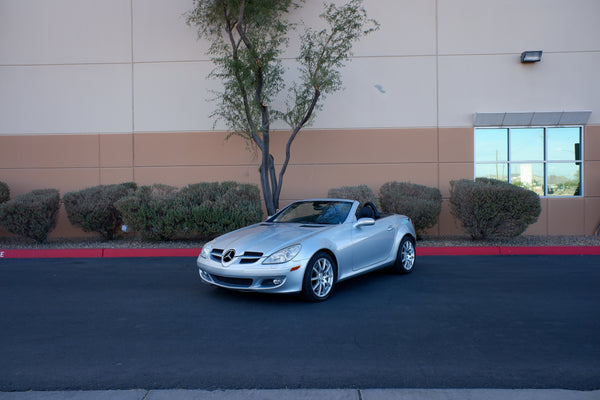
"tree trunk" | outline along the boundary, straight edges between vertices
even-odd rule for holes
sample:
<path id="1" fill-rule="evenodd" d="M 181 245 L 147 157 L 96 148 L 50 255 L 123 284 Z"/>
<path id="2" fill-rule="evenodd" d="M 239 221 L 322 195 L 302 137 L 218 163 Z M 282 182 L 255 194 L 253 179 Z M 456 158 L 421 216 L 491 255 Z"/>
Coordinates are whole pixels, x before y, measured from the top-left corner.
<path id="1" fill-rule="evenodd" d="M 267 156 L 267 162 L 263 161 L 260 167 L 260 172 L 261 186 L 264 198 L 264 200 L 268 216 L 274 215 L 278 207 L 278 204 L 275 204 L 273 197 L 274 189 L 272 186 L 270 178 L 270 169 L 274 167 L 269 163 Z"/>
<path id="2" fill-rule="evenodd" d="M 267 213 L 270 216 L 275 214 L 278 208 L 278 201 L 276 201 L 274 196 L 277 192 L 277 181 L 273 179 L 275 175 L 274 166 L 274 161 L 273 157 L 270 153 L 270 139 L 268 130 L 264 130 L 263 133 L 261 150 L 262 156 L 260 170 L 261 185 Z"/>

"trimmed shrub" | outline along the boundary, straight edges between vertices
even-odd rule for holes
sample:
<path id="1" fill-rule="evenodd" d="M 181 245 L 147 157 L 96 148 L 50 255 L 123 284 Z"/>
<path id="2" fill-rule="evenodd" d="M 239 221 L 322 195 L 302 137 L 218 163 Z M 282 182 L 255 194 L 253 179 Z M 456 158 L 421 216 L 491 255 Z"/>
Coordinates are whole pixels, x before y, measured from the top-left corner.
<path id="1" fill-rule="evenodd" d="M 119 200 L 115 204 L 116 209 L 122 214 L 122 221 L 140 234 L 143 240 L 154 241 L 160 241 L 172 239 L 181 227 L 186 211 L 177 195 L 177 188 L 171 186 L 160 184 L 155 184 L 151 186 L 141 186 L 138 190 Z"/>
<path id="2" fill-rule="evenodd" d="M 462 224 L 466 232 L 475 240 L 484 239 L 490 237 L 511 237 L 520 235 L 531 224 L 536 222 L 541 212 L 541 204 L 539 196 L 534 192 L 502 181 L 485 178 L 478 178 L 474 181 L 465 179 L 451 182 L 450 197 L 451 212 Z"/>
<path id="3" fill-rule="evenodd" d="M 86 232 L 99 232 L 105 240 L 112 240 L 117 236 L 122 224 L 122 216 L 120 211 L 115 207 L 115 203 L 120 199 L 130 195 L 138 187 L 134 182 L 128 183 L 109 185 L 101 185 L 77 191 L 64 194 L 63 200 L 69 221 L 74 225 L 79 227 Z"/>
<path id="4" fill-rule="evenodd" d="M 8 184 L 5 183 L 0 181 L 0 204 L 6 202 L 10 200 L 10 190 Z"/>
<path id="5" fill-rule="evenodd" d="M 173 239 L 176 235 L 199 236 L 203 238 L 211 238 L 262 220 L 262 210 L 259 188 L 254 185 L 231 182 L 216 183 L 194 183 L 178 191 L 175 187 L 164 185 L 142 186 L 134 193 L 116 202 L 116 207 L 122 214 L 124 223 L 130 226 L 141 235 L 142 239 L 151 241 L 168 240 Z"/>
<path id="6" fill-rule="evenodd" d="M 379 208 L 379 200 L 371 188 L 363 184 L 364 185 L 352 186 L 342 186 L 344 187 L 330 189 L 328 192 L 328 198 L 356 200 L 363 204 L 367 202 L 372 202 Z"/>
<path id="7" fill-rule="evenodd" d="M 0 223 L 8 232 L 33 239 L 39 243 L 45 242 L 50 231 L 55 228 L 57 220 L 57 215 L 60 205 L 60 196 L 58 190 L 54 189 L 44 189 L 40 190 L 34 190 L 30 192 L 19 196 L 0 205 Z"/>
<path id="8" fill-rule="evenodd" d="M 380 198 L 382 210 L 386 212 L 406 215 L 412 219 L 416 232 L 420 234 L 437 224 L 442 206 L 442 197 L 439 189 L 411 183 L 394 181 L 386 183 L 380 188 Z"/>
<path id="9" fill-rule="evenodd" d="M 187 209 L 186 217 L 183 223 L 183 228 L 186 233 L 195 234 L 203 238 L 212 238 L 236 229 L 261 221 L 263 216 L 259 188 L 255 185 L 232 182 L 199 183 L 189 185 L 180 190 L 179 197 L 182 203 Z"/>

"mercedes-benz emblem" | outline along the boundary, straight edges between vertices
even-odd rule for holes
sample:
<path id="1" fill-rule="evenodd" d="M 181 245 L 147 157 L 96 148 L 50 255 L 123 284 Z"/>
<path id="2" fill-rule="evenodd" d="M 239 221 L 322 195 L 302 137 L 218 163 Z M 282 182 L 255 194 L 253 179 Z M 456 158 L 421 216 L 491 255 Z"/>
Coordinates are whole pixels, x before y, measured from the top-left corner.
<path id="1" fill-rule="evenodd" d="M 222 259 L 223 263 L 229 263 L 234 259 L 235 255 L 235 250 L 233 249 L 229 249 L 224 252 Z"/>

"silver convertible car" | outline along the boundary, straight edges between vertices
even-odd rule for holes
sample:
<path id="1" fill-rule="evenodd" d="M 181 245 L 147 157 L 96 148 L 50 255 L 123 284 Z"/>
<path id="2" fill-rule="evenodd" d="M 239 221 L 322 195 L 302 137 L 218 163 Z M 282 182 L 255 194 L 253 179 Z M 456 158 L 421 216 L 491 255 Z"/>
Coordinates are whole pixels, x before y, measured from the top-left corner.
<path id="1" fill-rule="evenodd" d="M 200 276 L 204 282 L 221 287 L 234 290 L 285 293 L 301 292 L 308 301 L 323 301 L 330 296 L 337 282 L 383 267 L 388 267 L 399 273 L 410 273 L 415 266 L 415 232 L 412 221 L 407 216 L 392 214 L 380 214 L 372 202 L 361 205 L 358 201 L 338 199 L 312 199 L 295 202 L 261 223 L 255 224 L 223 235 L 206 244 L 197 259 Z"/>

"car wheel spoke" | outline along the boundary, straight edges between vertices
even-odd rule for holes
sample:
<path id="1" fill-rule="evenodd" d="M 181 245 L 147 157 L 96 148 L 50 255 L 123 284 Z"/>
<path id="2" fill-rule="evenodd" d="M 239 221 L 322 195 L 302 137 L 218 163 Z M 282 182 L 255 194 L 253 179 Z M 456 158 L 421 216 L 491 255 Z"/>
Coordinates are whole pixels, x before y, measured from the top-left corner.
<path id="1" fill-rule="evenodd" d="M 314 294 L 319 297 L 322 297 L 327 295 L 331 289 L 333 280 L 333 268 L 330 262 L 326 259 L 322 258 L 322 259 L 317 260 L 313 266 L 311 273 L 311 286 Z"/>
<path id="2" fill-rule="evenodd" d="M 401 258 L 402 256 L 402 265 L 406 270 L 410 270 L 412 268 L 414 261 L 414 247 L 413 247 L 411 242 L 410 241 L 406 241 L 403 246 L 402 251 Z"/>

